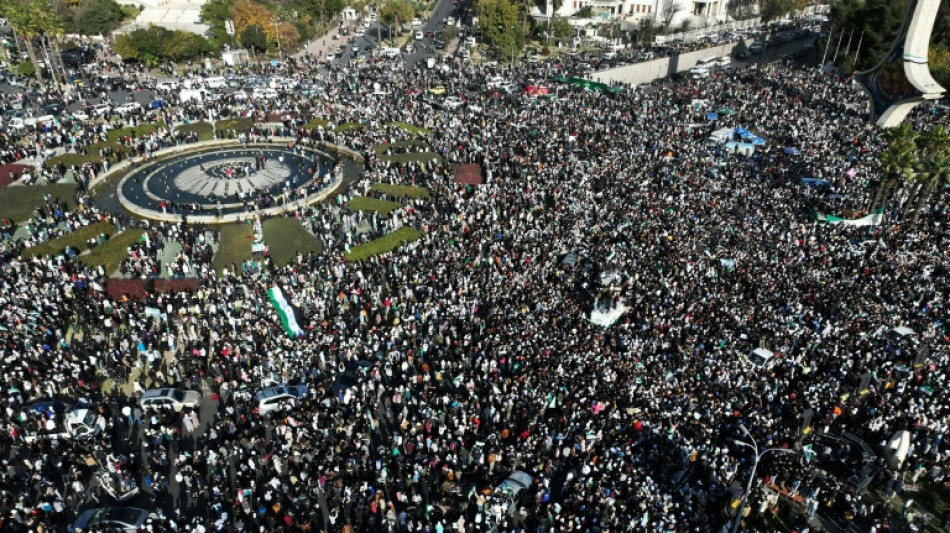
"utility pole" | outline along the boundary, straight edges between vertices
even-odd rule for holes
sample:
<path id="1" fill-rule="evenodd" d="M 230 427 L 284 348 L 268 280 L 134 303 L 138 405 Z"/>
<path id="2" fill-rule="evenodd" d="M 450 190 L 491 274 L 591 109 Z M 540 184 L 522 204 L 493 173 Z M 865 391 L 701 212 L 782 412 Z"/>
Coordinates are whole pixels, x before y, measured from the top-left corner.
<path id="1" fill-rule="evenodd" d="M 827 53 L 833 33 L 833 27 L 829 29 L 829 33 L 826 42 L 826 46 L 820 63 L 819 68 L 823 68 Z"/>

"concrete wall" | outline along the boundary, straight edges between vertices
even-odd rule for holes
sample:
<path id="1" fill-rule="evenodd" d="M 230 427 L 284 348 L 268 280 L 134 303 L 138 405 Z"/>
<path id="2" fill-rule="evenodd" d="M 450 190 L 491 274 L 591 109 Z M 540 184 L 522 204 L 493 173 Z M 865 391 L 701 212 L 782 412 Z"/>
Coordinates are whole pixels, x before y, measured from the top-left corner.
<path id="1" fill-rule="evenodd" d="M 718 56 L 731 55 L 732 51 L 739 45 L 741 41 L 716 46 L 673 56 L 605 70 L 594 73 L 591 78 L 596 81 L 604 83 L 617 82 L 636 85 L 647 83 L 670 76 L 675 73 L 687 71 L 696 65 L 699 60 Z M 752 44 L 752 40 L 744 42 L 746 47 Z"/>

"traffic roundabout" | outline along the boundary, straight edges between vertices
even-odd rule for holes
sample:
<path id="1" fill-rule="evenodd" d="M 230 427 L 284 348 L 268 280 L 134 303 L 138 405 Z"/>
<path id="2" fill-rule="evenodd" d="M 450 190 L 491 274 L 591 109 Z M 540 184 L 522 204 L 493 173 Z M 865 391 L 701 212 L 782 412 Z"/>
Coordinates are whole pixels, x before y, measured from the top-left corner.
<path id="1" fill-rule="evenodd" d="M 222 223 L 245 219 L 257 215 L 277 214 L 321 201 L 337 190 L 343 179 L 342 165 L 338 158 L 322 150 L 286 143 L 265 143 L 213 142 L 189 146 L 183 151 L 179 146 L 156 154 L 151 160 L 130 170 L 118 185 L 118 198 L 123 207 L 138 216 L 160 221 L 195 223 Z"/>

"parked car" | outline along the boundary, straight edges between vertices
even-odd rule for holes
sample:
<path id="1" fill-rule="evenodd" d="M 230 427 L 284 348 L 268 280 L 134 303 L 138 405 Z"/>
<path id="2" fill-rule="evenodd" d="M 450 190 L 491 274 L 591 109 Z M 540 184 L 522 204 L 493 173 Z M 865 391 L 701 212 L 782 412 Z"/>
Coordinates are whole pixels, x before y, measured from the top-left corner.
<path id="1" fill-rule="evenodd" d="M 133 114 L 141 112 L 141 105 L 137 103 L 133 102 L 128 102 L 120 105 L 116 107 L 116 112 L 122 115 L 126 115 Z"/>
<path id="2" fill-rule="evenodd" d="M 107 507 L 90 509 L 81 514 L 73 526 L 76 530 L 87 531 L 115 530 L 127 532 L 138 532 L 148 519 L 148 512 L 144 509 L 129 507 Z"/>
<path id="3" fill-rule="evenodd" d="M 448 96 L 443 102 L 443 107 L 449 110 L 453 110 L 457 109 L 463 105 L 463 101 L 459 97 L 453 96 Z"/>
<path id="4" fill-rule="evenodd" d="M 259 391 L 256 395 L 258 402 L 258 414 L 263 415 L 279 410 L 292 407 L 307 394 L 307 387 L 300 385 L 286 385 L 282 386 L 268 387 Z"/>
<path id="5" fill-rule="evenodd" d="M 422 40 L 424 39 L 424 35 L 422 31 L 416 31 L 415 34 L 415 40 Z"/>
<path id="6" fill-rule="evenodd" d="M 195 408 L 200 404 L 202 397 L 201 393 L 197 391 L 192 391 L 173 388 L 165 388 L 161 389 L 152 389 L 145 391 L 139 403 L 143 409 L 150 408 L 166 408 L 170 407 L 176 411 L 181 411 L 184 407 Z"/>

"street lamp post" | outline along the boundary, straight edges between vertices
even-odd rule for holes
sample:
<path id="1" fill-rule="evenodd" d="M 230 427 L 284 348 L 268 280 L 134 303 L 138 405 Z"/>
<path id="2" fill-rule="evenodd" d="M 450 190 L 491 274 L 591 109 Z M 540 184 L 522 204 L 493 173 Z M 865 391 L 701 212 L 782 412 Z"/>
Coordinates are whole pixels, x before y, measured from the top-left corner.
<path id="1" fill-rule="evenodd" d="M 759 460 L 765 455 L 770 452 L 785 453 L 797 453 L 793 450 L 784 448 L 767 448 L 759 452 L 757 443 L 745 426 L 740 425 L 740 428 L 752 443 L 735 440 L 736 444 L 747 447 L 752 448 L 755 454 L 752 471 L 747 483 L 745 492 L 743 495 L 735 520 L 731 529 L 731 533 L 737 533 L 748 498 L 751 492 Z"/>

